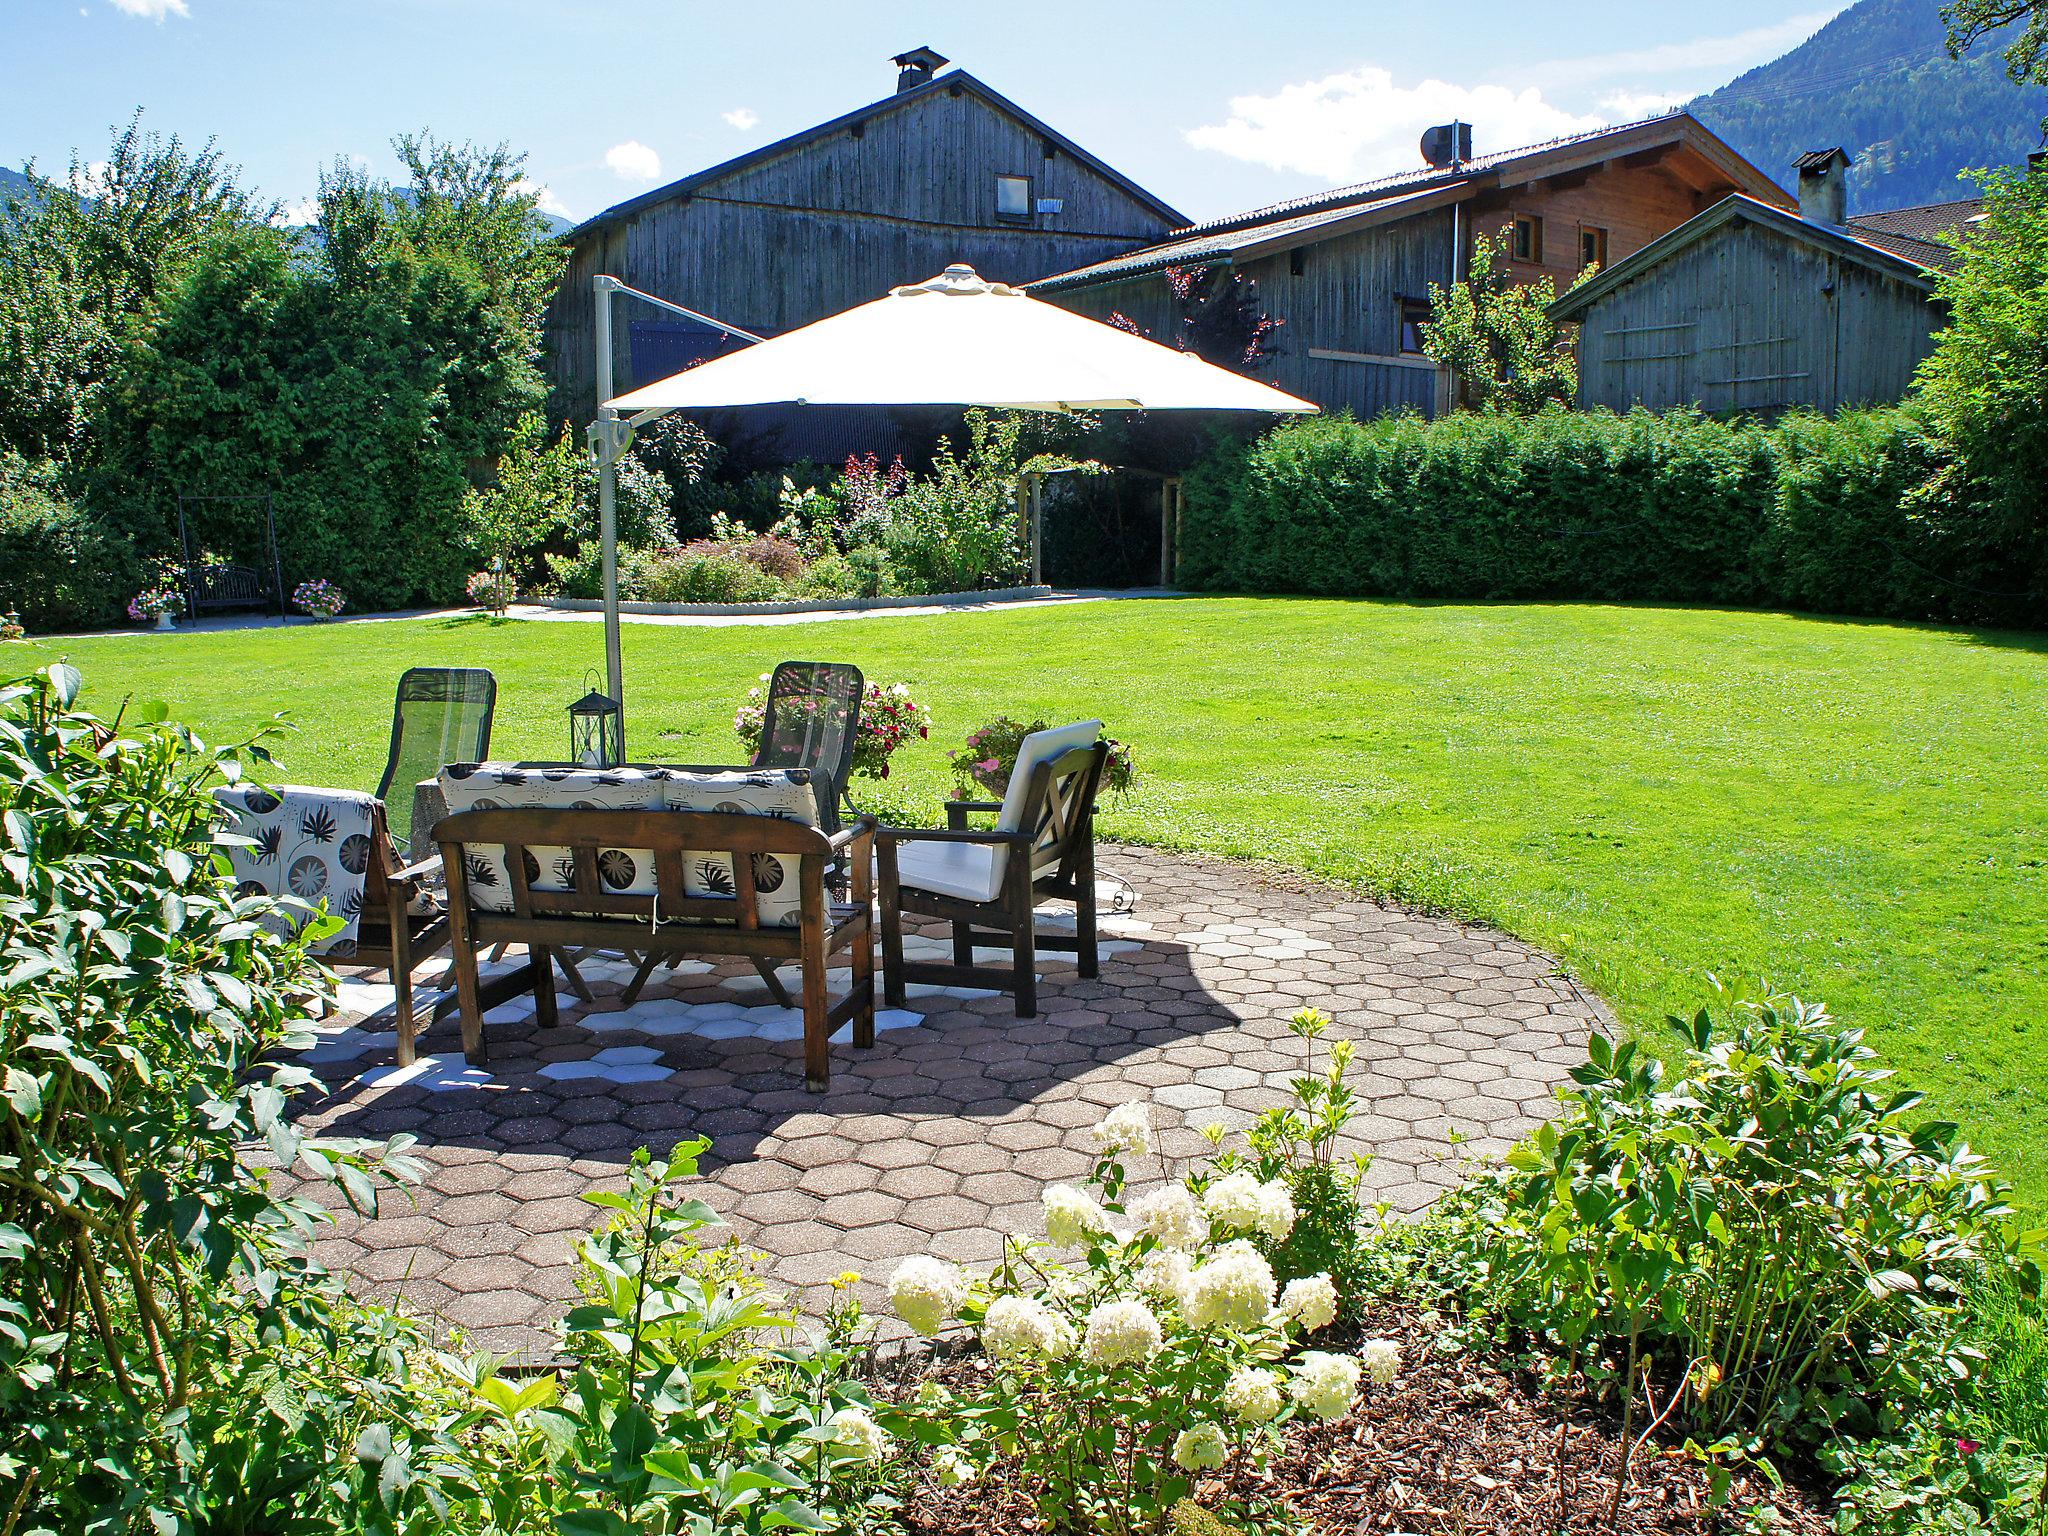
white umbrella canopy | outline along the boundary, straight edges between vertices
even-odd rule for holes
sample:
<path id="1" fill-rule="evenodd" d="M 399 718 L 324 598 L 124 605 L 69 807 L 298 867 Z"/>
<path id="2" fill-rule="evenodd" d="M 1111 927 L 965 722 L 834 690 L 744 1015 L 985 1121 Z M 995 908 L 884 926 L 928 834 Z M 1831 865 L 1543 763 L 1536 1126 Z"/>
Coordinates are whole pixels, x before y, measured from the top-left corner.
<path id="1" fill-rule="evenodd" d="M 956 264 L 926 283 L 896 288 L 887 296 L 644 386 L 603 403 L 623 416 L 679 409 L 775 404 L 891 406 L 946 405 L 1045 410 L 1235 410 L 1286 413 L 1316 412 L 1318 406 L 1181 352 L 980 278 L 970 266 Z"/>

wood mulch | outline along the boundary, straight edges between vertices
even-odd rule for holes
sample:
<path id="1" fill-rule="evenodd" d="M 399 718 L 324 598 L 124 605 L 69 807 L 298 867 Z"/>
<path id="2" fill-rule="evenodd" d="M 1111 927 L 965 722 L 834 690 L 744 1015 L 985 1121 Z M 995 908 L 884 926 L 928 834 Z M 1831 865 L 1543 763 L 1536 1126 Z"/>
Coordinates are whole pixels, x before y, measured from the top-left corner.
<path id="1" fill-rule="evenodd" d="M 1368 1336 L 1396 1337 L 1403 1346 L 1403 1374 L 1389 1389 L 1366 1388 L 1354 1415 L 1332 1423 L 1295 1422 L 1286 1427 L 1282 1448 L 1263 1473 L 1197 1489 L 1205 1505 L 1224 1491 L 1285 1512 L 1285 1525 L 1301 1536 L 1575 1536 L 1599 1532 L 1636 1536 L 1737 1536 L 1751 1507 L 1767 1503 L 1778 1511 L 1773 1530 L 1789 1536 L 1818 1536 L 1833 1529 L 1826 1494 L 1793 1486 L 1775 1488 L 1758 1475 L 1737 1478 L 1726 1506 L 1712 1507 L 1706 1470 L 1667 1443 L 1650 1442 L 1636 1455 L 1618 1516 L 1608 1519 L 1621 1443 L 1618 1422 L 1600 1408 L 1582 1405 L 1565 1431 L 1560 1404 L 1524 1372 L 1509 1371 L 1468 1353 L 1437 1354 L 1418 1320 L 1388 1314 L 1359 1333 L 1317 1344 L 1341 1350 Z M 1022 1478 L 1000 1466 L 977 1484 L 945 1489 L 926 1477 L 905 1505 L 906 1524 L 918 1536 L 986 1536 L 1046 1530 Z M 939 1359 L 907 1355 L 876 1386 L 901 1401 L 928 1375 L 959 1388 L 987 1367 L 975 1356 Z"/>

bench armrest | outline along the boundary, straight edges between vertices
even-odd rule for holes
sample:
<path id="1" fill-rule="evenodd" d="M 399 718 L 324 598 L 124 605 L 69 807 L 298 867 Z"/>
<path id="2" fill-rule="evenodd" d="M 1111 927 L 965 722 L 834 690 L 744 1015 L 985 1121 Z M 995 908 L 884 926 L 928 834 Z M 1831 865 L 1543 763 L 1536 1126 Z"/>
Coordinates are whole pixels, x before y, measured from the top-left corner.
<path id="1" fill-rule="evenodd" d="M 390 872 L 385 877 L 388 885 L 396 885 L 416 883 L 443 870 L 443 857 L 438 853 L 429 858 Z"/>
<path id="2" fill-rule="evenodd" d="M 955 830 L 966 829 L 966 817 L 971 814 L 999 812 L 1002 803 L 993 801 L 953 800 L 946 803 L 946 811 L 949 827 Z"/>
<path id="3" fill-rule="evenodd" d="M 837 833 L 830 836 L 828 840 L 832 852 L 836 854 L 846 851 L 860 843 L 873 841 L 878 825 L 873 816 L 860 816 L 851 826 L 844 827 Z"/>
<path id="4" fill-rule="evenodd" d="M 952 828 L 947 829 L 880 826 L 876 834 L 878 841 L 885 845 L 893 845 L 900 842 L 947 842 L 1002 846 L 1028 846 L 1032 839 L 1027 832 Z"/>

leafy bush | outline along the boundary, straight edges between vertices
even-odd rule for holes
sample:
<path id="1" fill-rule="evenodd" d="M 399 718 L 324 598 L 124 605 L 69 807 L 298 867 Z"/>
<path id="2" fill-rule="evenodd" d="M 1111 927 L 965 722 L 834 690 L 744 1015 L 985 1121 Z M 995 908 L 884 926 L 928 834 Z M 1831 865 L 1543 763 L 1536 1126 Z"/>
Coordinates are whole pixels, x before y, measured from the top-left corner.
<path id="1" fill-rule="evenodd" d="M 30 629 L 40 631 L 70 629 L 105 623 L 116 615 L 122 593 L 137 577 L 131 554 L 63 492 L 55 463 L 28 459 L 11 451 L 0 451 L 0 611 L 16 611 Z"/>
<path id="2" fill-rule="evenodd" d="M 724 551 L 723 546 L 702 542 L 691 546 L 621 553 L 620 585 L 622 596 L 643 601 L 697 603 L 741 603 L 777 601 L 787 595 L 781 582 L 753 562 Z"/>
<path id="3" fill-rule="evenodd" d="M 9 961 L 0 989 L 0 1505 L 34 1529 L 286 1529 L 322 1499 L 346 1503 L 363 1491 L 358 1439 L 380 1423 L 414 1414 L 404 1359 L 422 1341 L 388 1315 L 352 1307 L 307 1254 L 307 1235 L 326 1213 L 310 1196 L 281 1194 L 240 1156 L 244 1143 L 263 1145 L 278 1165 L 333 1182 L 354 1206 L 373 1208 L 378 1177 L 411 1173 L 401 1140 L 387 1147 L 303 1138 L 284 1115 L 290 1097 L 311 1080 L 303 1069 L 263 1064 L 275 1047 L 311 1044 L 307 1004 L 330 980 L 305 954 L 306 937 L 281 938 L 265 920 L 271 901 L 238 896 L 216 847 L 213 784 L 238 777 L 258 747 L 209 747 L 151 710 L 134 726 L 101 721 L 77 707 L 78 673 L 61 665 L 0 688 L 0 940 Z"/>
<path id="4" fill-rule="evenodd" d="M 1975 618 L 2016 611 L 1993 598 L 2020 577 L 1988 567 L 1954 516 L 1919 509 L 1918 487 L 1941 472 L 1945 451 L 1913 413 L 1895 410 L 1789 417 L 1773 425 L 1722 421 L 1689 412 L 1574 413 L 1551 408 L 1529 417 L 1470 412 L 1444 418 L 1318 419 L 1283 426 L 1249 445 L 1223 443 L 1188 477 L 1181 576 L 1194 587 L 1339 596 L 1587 599 L 1770 604 L 1912 618 Z"/>
<path id="5" fill-rule="evenodd" d="M 1136 1101 L 1111 1110 L 1093 1132 L 1098 1155 L 1086 1189 L 1055 1184 L 1044 1191 L 1045 1241 L 1011 1237 L 993 1274 L 972 1283 L 951 1265 L 923 1256 L 906 1259 L 891 1279 L 891 1302 L 910 1327 L 929 1336 L 957 1317 L 974 1327 L 992 1368 L 965 1387 L 883 1412 L 882 1423 L 935 1447 L 942 1480 L 974 1480 L 1007 1459 L 1034 1490 L 1048 1527 L 1123 1534 L 1156 1531 L 1201 1480 L 1207 1502 L 1240 1519 L 1279 1515 L 1255 1479 L 1232 1475 L 1262 1469 L 1290 1419 L 1340 1419 L 1352 1409 L 1363 1379 L 1384 1387 L 1398 1372 L 1399 1348 L 1387 1340 L 1368 1340 L 1355 1356 L 1308 1349 L 1290 1360 L 1300 1339 L 1335 1322 L 1340 1301 L 1328 1274 L 1284 1279 L 1261 1249 L 1288 1243 L 1299 1219 L 1284 1176 L 1263 1182 L 1247 1167 L 1205 1169 L 1190 1183 L 1174 1177 L 1133 1200 L 1129 1165 L 1154 1154 L 1148 1107 Z"/>
<path id="6" fill-rule="evenodd" d="M 1606 1352 L 1619 1352 L 1619 1387 L 1632 1409 L 1655 1379 L 1682 1423 L 1717 1442 L 1800 1445 L 1901 1427 L 1944 1398 L 1973 1363 L 1957 1322 L 1959 1298 L 1980 1264 L 2001 1255 L 2002 1185 L 1946 1124 L 1913 1124 L 1920 1096 L 1891 1087 L 1856 1030 L 1839 1027 L 1822 1007 L 1779 995 L 1721 994 L 1719 1008 L 1681 1024 L 1688 1066 L 1669 1086 L 1659 1063 L 1596 1038 L 1562 1114 L 1449 1198 L 1441 1219 L 1449 1278 L 1476 1309 L 1557 1341 L 1579 1367 L 1597 1371 Z"/>

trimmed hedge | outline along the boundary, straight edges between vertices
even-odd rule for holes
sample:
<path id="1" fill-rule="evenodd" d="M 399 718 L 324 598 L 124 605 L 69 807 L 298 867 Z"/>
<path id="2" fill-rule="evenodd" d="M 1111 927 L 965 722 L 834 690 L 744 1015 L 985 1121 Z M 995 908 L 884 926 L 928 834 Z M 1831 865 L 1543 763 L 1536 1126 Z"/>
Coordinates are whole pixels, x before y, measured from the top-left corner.
<path id="1" fill-rule="evenodd" d="M 1557 409 L 1531 417 L 1469 412 L 1445 418 L 1314 419 L 1282 427 L 1251 443 L 1220 446 L 1188 477 L 1181 580 L 1195 588 L 1349 596 L 1635 600 L 1782 606 L 1861 615 L 2035 622 L 2042 609 L 2036 594 L 1984 589 L 1982 568 L 1956 571 L 1938 520 L 1915 511 L 1915 497 L 1940 465 L 1940 452 L 1914 417 L 1900 410 L 1729 422 L 1690 412 L 1579 413 Z"/>
<path id="2" fill-rule="evenodd" d="M 55 465 L 0 449 L 0 612 L 16 611 L 31 633 L 74 628 L 104 622 L 139 580 L 132 552 L 64 494 Z"/>

